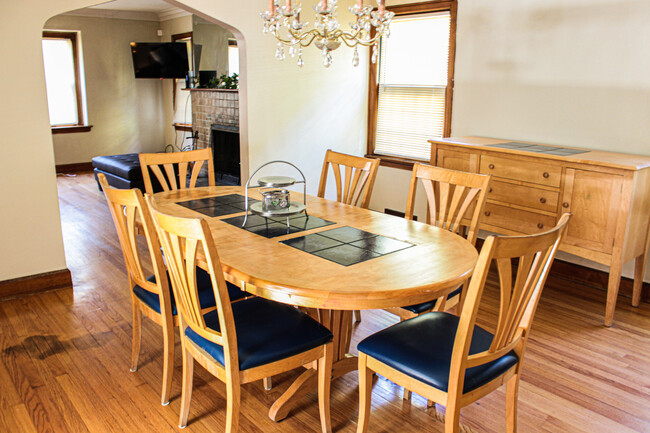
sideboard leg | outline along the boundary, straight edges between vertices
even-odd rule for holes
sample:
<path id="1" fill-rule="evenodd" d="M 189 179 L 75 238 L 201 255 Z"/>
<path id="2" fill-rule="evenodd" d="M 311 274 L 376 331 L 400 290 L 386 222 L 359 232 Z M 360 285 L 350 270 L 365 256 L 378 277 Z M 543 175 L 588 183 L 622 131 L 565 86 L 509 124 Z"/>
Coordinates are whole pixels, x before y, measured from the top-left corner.
<path id="1" fill-rule="evenodd" d="M 641 304 L 640 303 L 642 293 L 643 281 L 645 274 L 646 270 L 647 256 L 647 252 L 636 258 L 635 263 L 635 268 L 633 288 L 632 302 L 632 306 L 637 307 Z"/>
<path id="2" fill-rule="evenodd" d="M 611 327 L 613 320 L 619 289 L 621 276 L 622 266 L 620 259 L 615 259 L 612 263 L 610 267 L 607 294 L 607 299 L 604 325 L 607 327 Z"/>

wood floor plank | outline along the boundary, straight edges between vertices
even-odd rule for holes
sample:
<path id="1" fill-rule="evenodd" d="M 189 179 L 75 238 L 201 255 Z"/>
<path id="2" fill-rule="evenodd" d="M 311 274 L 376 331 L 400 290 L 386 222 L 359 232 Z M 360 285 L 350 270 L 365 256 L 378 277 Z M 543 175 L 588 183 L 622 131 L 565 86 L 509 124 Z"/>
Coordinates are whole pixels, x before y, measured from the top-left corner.
<path id="1" fill-rule="evenodd" d="M 130 299 L 121 251 L 106 203 L 89 173 L 75 177 L 59 177 L 58 185 L 67 265 L 72 273 L 74 288 L 61 290 L 0 302 L 0 432 L 176 432 L 180 407 L 181 364 L 180 343 L 176 342 L 175 363 L 170 405 L 160 406 L 162 362 L 162 334 L 159 326 L 144 318 L 142 333 L 142 349 L 138 371 L 129 373 L 132 329 Z M 540 303 L 524 361 L 519 401 L 519 433 L 587 433 L 650 433 L 650 304 L 644 303 L 638 308 L 631 307 L 628 299 L 619 299 L 613 328 L 601 326 L 605 291 L 550 274 Z M 266 416 L 271 405 L 299 374 L 298 370 L 273 377 L 273 390 L 265 391 L 260 381 L 244 385 L 242 392 L 241 433 L 297 433 L 320 431 L 316 393 L 307 394 L 285 420 L 276 424 Z M 379 376 L 373 386 L 370 432 L 444 432 L 440 417 L 445 407 L 426 408 L 426 400 L 414 394 L 410 402 L 402 399 L 403 388 Z M 225 420 L 225 386 L 197 365 L 187 432 L 204 433 L 223 431 Z M 466 432 L 497 433 L 505 432 L 505 391 L 501 389 L 462 410 L 461 420 Z M 358 410 L 358 376 L 354 371 L 332 382 L 332 425 L 335 432 L 356 433 Z M 356 353 L 356 344 L 365 337 L 398 321 L 396 317 L 382 311 L 363 311 L 361 322 L 354 325 L 351 352 Z M 487 327 L 498 311 L 497 275 L 490 273 L 477 323 Z"/>

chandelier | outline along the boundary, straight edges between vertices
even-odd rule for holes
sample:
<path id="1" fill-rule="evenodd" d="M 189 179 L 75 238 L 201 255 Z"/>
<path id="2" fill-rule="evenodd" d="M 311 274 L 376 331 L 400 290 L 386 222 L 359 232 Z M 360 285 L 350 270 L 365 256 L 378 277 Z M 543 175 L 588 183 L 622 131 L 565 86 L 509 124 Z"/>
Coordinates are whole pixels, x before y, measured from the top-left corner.
<path id="1" fill-rule="evenodd" d="M 303 67 L 302 49 L 313 43 L 322 53 L 324 67 L 329 67 L 332 63 L 331 51 L 335 50 L 340 47 L 342 43 L 350 47 L 354 47 L 353 66 L 358 66 L 359 62 L 358 46 L 373 46 L 371 59 L 374 64 L 377 60 L 379 39 L 383 36 L 389 36 L 389 25 L 395 13 L 385 10 L 385 0 L 377 0 L 379 7 L 375 10 L 372 6 L 363 4 L 363 0 L 358 0 L 356 4 L 349 7 L 350 12 L 355 16 L 355 22 L 351 23 L 349 31 L 341 30 L 337 17 L 337 0 L 320 0 L 313 7 L 315 14 L 315 22 L 312 29 L 307 29 L 309 22 L 300 22 L 301 6 L 301 0 L 295 0 L 295 5 L 292 5 L 292 0 L 286 0 L 285 4 L 281 6 L 277 0 L 269 0 L 269 9 L 261 14 L 264 24 L 263 31 L 274 35 L 278 41 L 278 47 L 275 56 L 278 61 L 286 58 L 284 48 L 288 46 L 291 57 L 298 57 L 297 65 Z"/>

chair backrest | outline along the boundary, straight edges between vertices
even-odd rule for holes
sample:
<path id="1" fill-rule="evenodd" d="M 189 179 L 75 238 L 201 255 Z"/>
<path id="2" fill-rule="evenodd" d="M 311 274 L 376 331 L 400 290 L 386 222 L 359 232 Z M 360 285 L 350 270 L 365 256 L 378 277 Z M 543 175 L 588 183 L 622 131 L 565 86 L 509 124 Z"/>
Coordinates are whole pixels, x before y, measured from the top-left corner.
<path id="1" fill-rule="evenodd" d="M 189 184 L 189 188 L 195 187 L 203 163 L 207 161 L 209 186 L 215 186 L 214 165 L 211 148 L 207 148 L 197 150 L 183 152 L 161 153 L 143 153 L 139 154 L 139 158 L 146 192 L 152 194 L 154 193 L 150 172 L 152 171 L 164 191 L 183 189 L 188 188 L 187 181 L 188 170 L 192 169 Z"/>
<path id="2" fill-rule="evenodd" d="M 346 204 L 368 208 L 372 192 L 380 161 L 380 159 L 360 157 L 335 152 L 331 150 L 327 150 L 322 170 L 318 193 L 318 197 L 324 197 L 326 186 L 329 167 L 331 165 L 335 176 L 337 191 L 337 201 Z M 343 182 L 341 171 L 344 167 L 345 173 L 344 184 Z"/>
<path id="3" fill-rule="evenodd" d="M 149 211 L 144 200 L 142 193 L 139 189 L 117 189 L 110 187 L 104 175 L 99 173 L 98 178 L 103 191 L 106 197 L 110 211 L 114 221 L 123 253 L 130 282 L 138 285 L 144 289 L 159 295 L 161 302 L 161 311 L 171 312 L 171 302 L 169 298 L 169 288 L 165 268 L 155 227 Z M 157 283 L 148 282 L 144 271 L 141 253 L 138 246 L 138 232 L 143 233 L 146 240 L 149 254 Z"/>
<path id="4" fill-rule="evenodd" d="M 462 390 L 465 369 L 490 362 L 514 350 L 521 361 L 534 315 L 549 271 L 570 217 L 568 213 L 562 216 L 556 227 L 543 233 L 526 236 L 489 236 L 483 246 L 469 286 L 467 297 L 461 315 L 454 345 L 450 375 L 449 392 Z M 487 275 L 492 261 L 496 262 L 500 284 L 500 307 L 492 343 L 488 350 L 468 356 L 473 331 Z M 513 283 L 513 259 L 517 259 L 516 272 Z"/>
<path id="5" fill-rule="evenodd" d="M 466 226 L 468 230 L 466 238 L 474 245 L 478 232 L 478 222 L 484 206 L 491 176 L 487 175 L 457 171 L 423 164 L 415 163 L 413 167 L 405 215 L 406 219 L 413 219 L 413 216 L 418 180 L 422 182 L 426 194 L 428 205 L 428 218 L 427 223 L 447 230 L 457 234 L 461 234 L 461 229 Z"/>
<path id="6" fill-rule="evenodd" d="M 225 280 L 216 247 L 206 220 L 199 218 L 185 218 L 164 214 L 158 211 L 152 201 L 151 196 L 147 195 L 146 200 L 151 210 L 167 264 L 178 310 L 180 314 L 181 336 L 187 326 L 204 338 L 223 347 L 227 370 L 236 371 L 239 366 L 235 328 L 232 310 Z M 219 317 L 220 333 L 207 327 L 201 310 L 196 278 L 197 260 L 200 251 L 207 262 Z"/>

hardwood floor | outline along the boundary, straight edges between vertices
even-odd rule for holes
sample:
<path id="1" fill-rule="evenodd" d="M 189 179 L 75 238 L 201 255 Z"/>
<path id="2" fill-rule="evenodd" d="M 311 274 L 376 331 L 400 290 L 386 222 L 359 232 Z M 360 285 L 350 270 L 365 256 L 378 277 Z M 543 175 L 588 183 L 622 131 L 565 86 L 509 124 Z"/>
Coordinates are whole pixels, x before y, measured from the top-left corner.
<path id="1" fill-rule="evenodd" d="M 59 178 L 58 184 L 67 263 L 73 275 L 74 290 L 66 289 L 0 302 L 0 432 L 177 432 L 181 378 L 180 346 L 178 342 L 171 404 L 165 407 L 159 405 L 162 365 L 162 335 L 159 327 L 144 318 L 142 349 L 138 372 L 129 373 L 131 338 L 131 308 L 122 255 L 104 197 L 97 188 L 91 174 Z M 650 304 L 643 302 L 640 308 L 631 308 L 629 299 L 620 298 L 613 328 L 601 326 L 605 292 L 550 275 L 533 327 L 524 365 L 519 395 L 519 432 L 603 432 L 650 432 Z M 275 423 L 266 416 L 270 405 L 299 373 L 293 372 L 274 377 L 272 391 L 265 391 L 260 381 L 242 386 L 241 432 L 316 432 L 320 428 L 315 391 L 281 423 Z M 370 432 L 442 432 L 442 424 L 420 396 L 414 395 L 410 402 L 402 400 L 402 388 L 378 377 L 373 389 Z M 197 366 L 188 432 L 223 432 L 225 413 L 225 386 Z M 505 391 L 501 390 L 462 410 L 461 420 L 469 432 L 503 432 L 505 428 Z M 356 373 L 350 373 L 332 383 L 332 423 L 334 431 L 355 433 L 358 408 Z M 366 336 L 398 320 L 384 311 L 363 311 L 363 321 L 355 327 L 352 346 Z M 481 322 L 489 321 L 498 307 L 495 280 L 489 281 Z"/>

